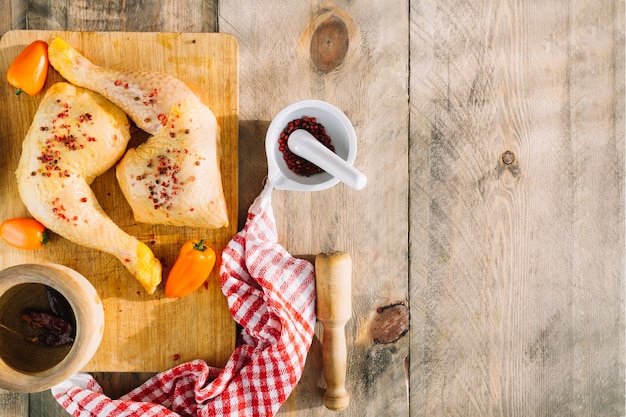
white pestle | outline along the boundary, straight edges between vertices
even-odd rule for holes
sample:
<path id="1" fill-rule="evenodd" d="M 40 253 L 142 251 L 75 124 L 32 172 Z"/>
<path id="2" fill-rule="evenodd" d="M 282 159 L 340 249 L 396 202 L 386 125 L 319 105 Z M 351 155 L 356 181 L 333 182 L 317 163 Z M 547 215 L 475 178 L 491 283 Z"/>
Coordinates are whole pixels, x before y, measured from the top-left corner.
<path id="1" fill-rule="evenodd" d="M 331 175 L 345 183 L 352 188 L 358 190 L 362 189 L 366 185 L 367 179 L 365 175 L 327 148 L 307 131 L 303 129 L 298 129 L 291 133 L 287 141 L 289 149 L 295 154 L 307 160 L 316 165 Z"/>

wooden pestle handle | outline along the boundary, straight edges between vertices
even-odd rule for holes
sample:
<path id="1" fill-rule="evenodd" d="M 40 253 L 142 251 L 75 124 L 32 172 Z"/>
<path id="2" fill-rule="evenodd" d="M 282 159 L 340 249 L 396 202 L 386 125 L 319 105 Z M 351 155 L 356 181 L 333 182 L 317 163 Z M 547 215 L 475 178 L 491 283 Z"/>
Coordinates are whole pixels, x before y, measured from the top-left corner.
<path id="1" fill-rule="evenodd" d="M 339 252 L 317 254 L 315 261 L 317 316 L 323 327 L 322 348 L 323 371 L 327 383 L 327 387 L 324 395 L 324 405 L 331 410 L 341 410 L 347 408 L 349 401 L 349 395 L 345 387 L 347 360 L 347 351 L 344 326 L 351 317 L 351 284 L 352 264 L 350 256 L 346 253 Z"/>

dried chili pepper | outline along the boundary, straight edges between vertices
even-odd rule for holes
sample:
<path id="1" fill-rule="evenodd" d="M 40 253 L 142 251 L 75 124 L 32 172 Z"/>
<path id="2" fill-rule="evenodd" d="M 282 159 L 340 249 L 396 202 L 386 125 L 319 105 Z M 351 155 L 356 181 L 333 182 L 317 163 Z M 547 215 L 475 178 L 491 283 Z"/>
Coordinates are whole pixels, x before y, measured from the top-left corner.
<path id="1" fill-rule="evenodd" d="M 52 311 L 55 315 L 69 323 L 71 326 L 75 326 L 75 317 L 72 310 L 70 305 L 66 298 L 53 288 L 46 286 L 46 293 L 49 305 Z"/>
<path id="2" fill-rule="evenodd" d="M 52 314 L 37 311 L 30 309 L 26 309 L 22 314 L 22 320 L 35 326 L 46 330 L 45 332 L 30 339 L 34 343 L 47 346 L 60 346 L 73 343 L 75 335 L 73 326 L 63 319 Z"/>
<path id="3" fill-rule="evenodd" d="M 180 253 L 168 276 L 165 286 L 165 293 L 167 297 L 172 298 L 181 297 L 190 294 L 203 284 L 209 276 L 215 264 L 216 259 L 215 252 L 211 248 L 204 244 L 204 239 L 197 240 L 193 239 L 186 242 L 181 248 Z"/>
<path id="4" fill-rule="evenodd" d="M 7 80 L 12 86 L 16 88 L 16 96 L 23 92 L 32 96 L 37 94 L 42 91 L 44 85 L 47 77 L 49 65 L 48 54 L 48 46 L 47 42 L 40 40 L 36 40 L 23 49 L 10 66 L 7 72 Z"/>
<path id="5" fill-rule="evenodd" d="M 4 221 L 0 225 L 0 236 L 4 241 L 10 245 L 21 249 L 32 250 L 40 249 L 45 244 L 49 241 L 49 233 L 45 226 L 36 220 L 29 218 L 12 218 Z"/>
<path id="6" fill-rule="evenodd" d="M 321 168 L 307 160 L 298 156 L 291 151 L 288 146 L 288 138 L 296 129 L 303 129 L 307 131 L 321 143 L 334 153 L 335 149 L 331 142 L 331 138 L 328 135 L 324 126 L 318 122 L 315 117 L 302 116 L 302 118 L 291 120 L 285 127 L 281 133 L 278 140 L 279 145 L 279 149 L 283 154 L 283 158 L 289 169 L 299 175 L 308 177 L 315 174 L 324 172 Z"/>

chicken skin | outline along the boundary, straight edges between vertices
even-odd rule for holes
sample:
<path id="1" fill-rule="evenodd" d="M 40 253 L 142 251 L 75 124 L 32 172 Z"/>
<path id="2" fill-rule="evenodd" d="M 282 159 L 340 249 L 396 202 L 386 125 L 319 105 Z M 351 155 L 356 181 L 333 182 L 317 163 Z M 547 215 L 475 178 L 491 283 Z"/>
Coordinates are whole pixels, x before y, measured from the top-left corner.
<path id="1" fill-rule="evenodd" d="M 103 251 L 115 256 L 137 279 L 149 294 L 153 293 L 161 281 L 161 264 L 146 245 L 119 228 L 103 210 L 97 200 L 90 186 L 94 179 L 115 165 L 124 153 L 130 138 L 129 122 L 125 114 L 116 106 L 101 96 L 90 91 L 61 81 L 51 86 L 44 95 L 22 145 L 22 152 L 16 173 L 19 195 L 32 216 L 54 232 L 77 244 Z"/>
<path id="2" fill-rule="evenodd" d="M 57 37 L 50 42 L 48 52 L 51 65 L 69 82 L 97 92 L 121 108 L 138 127 L 153 135 L 135 149 L 129 149 L 116 168 L 116 173 L 120 188 L 132 209 L 136 221 L 145 223 L 212 228 L 216 229 L 228 225 L 228 214 L 223 190 L 218 156 L 219 128 L 214 114 L 186 83 L 168 74 L 142 70 L 119 70 L 97 66 L 73 48 L 62 39 Z"/>

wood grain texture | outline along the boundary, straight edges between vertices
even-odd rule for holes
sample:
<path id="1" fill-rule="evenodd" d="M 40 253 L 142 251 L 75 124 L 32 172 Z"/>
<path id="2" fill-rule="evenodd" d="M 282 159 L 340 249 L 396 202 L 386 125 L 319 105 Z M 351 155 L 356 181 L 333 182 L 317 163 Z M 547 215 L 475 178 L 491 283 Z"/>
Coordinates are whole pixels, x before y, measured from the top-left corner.
<path id="1" fill-rule="evenodd" d="M 47 390 L 40 393 L 30 395 L 28 414 L 29 417 L 35 416 L 42 417 L 67 417 L 68 413 L 54 398 L 50 390 Z"/>
<path id="2" fill-rule="evenodd" d="M 26 16 L 27 8 L 25 2 L 21 0 L 1 0 L 0 5 L 2 12 L 0 15 L 0 35 L 9 30 L 22 29 L 26 27 Z"/>
<path id="3" fill-rule="evenodd" d="M 411 224 L 411 416 L 477 415 L 486 416 L 624 416 L 624 3 L 617 1 L 598 2 L 490 1 L 411 1 Z"/>
<path id="4" fill-rule="evenodd" d="M 404 362 L 408 352 L 408 336 L 388 345 L 375 344 L 369 334 L 369 322 L 379 306 L 407 299 L 408 287 L 407 229 L 408 197 L 408 125 L 407 82 L 408 18 L 406 2 L 330 1 L 294 2 L 284 1 L 256 3 L 237 0 L 219 1 L 219 31 L 235 35 L 240 43 L 240 121 L 249 128 L 240 130 L 241 152 L 263 154 L 266 129 L 273 117 L 285 106 L 302 99 L 319 99 L 328 101 L 343 110 L 355 126 L 359 146 L 355 166 L 368 176 L 368 185 L 361 191 L 353 191 L 342 183 L 328 190 L 312 193 L 274 191 L 273 202 L 280 242 L 294 255 L 309 256 L 332 250 L 348 252 L 353 260 L 353 319 L 347 322 L 348 362 L 346 386 L 351 395 L 350 404 L 342 415 L 369 416 L 408 416 L 407 389 Z M 324 387 L 319 342 L 317 338 L 309 354 L 304 374 L 295 391 L 281 409 L 281 415 L 307 416 L 333 415 L 321 405 Z M 247 182 L 251 200 L 260 192 L 267 167 L 258 163 L 254 177 L 242 173 L 241 182 Z M 319 56 L 312 60 L 312 39 L 318 51 L 320 47 L 337 53 L 332 65 L 317 64 Z M 349 42 L 344 54 L 340 44 L 336 49 L 332 42 Z M 249 206 L 240 194 L 240 207 Z M 332 35 L 316 31 L 321 27 Z"/>
<path id="5" fill-rule="evenodd" d="M 348 111 L 360 137 L 357 167 L 364 170 L 371 183 L 359 193 L 340 187 L 313 195 L 274 194 L 281 239 L 293 252 L 312 259 L 318 248 L 347 250 L 355 259 L 353 318 L 348 324 L 348 389 L 353 397 L 350 407 L 341 413 L 330 412 L 322 406 L 321 347 L 314 341 L 301 382 L 281 410 L 281 415 L 404 416 L 621 416 L 624 412 L 624 6 L 623 1 L 412 0 L 408 2 L 323 1 L 297 2 L 191 1 L 175 13 L 162 14 L 167 2 L 66 2 L 2 0 L 1 32 L 26 26 L 26 10 L 34 29 L 114 30 L 141 31 L 207 26 L 234 34 L 240 42 L 241 85 L 239 225 L 243 225 L 246 209 L 260 191 L 267 168 L 261 148 L 270 119 L 286 104 L 304 98 L 326 98 Z M 333 28 L 336 15 L 345 20 L 348 34 L 358 33 L 339 66 L 326 73 L 306 59 L 311 52 L 302 38 L 309 39 L 317 22 Z M 391 345 L 373 343 L 370 323 L 378 323 L 375 307 L 398 303 L 410 296 L 410 335 Z M 0 395 L 0 415 L 28 415 L 29 396 Z M 135 384 L 148 375 L 96 374 L 114 390 Z M 40 406 L 50 399 L 49 392 L 30 396 L 31 416 L 58 416 Z M 410 337 L 410 408 L 406 401 L 404 368 Z M 317 225 L 327 216 L 345 227 L 341 232 Z M 62 5 L 45 12 L 34 10 L 53 3 Z M 409 217 L 405 217 L 407 191 L 410 195 Z M 333 209 L 319 212 L 324 202 L 333 204 Z M 410 115 L 406 104 L 410 90 Z"/>
<path id="6" fill-rule="evenodd" d="M 24 394 L 14 393 L 0 389 L 0 414 L 4 417 L 28 417 L 29 415 L 28 411 L 29 399 L 28 394 Z"/>
<path id="7" fill-rule="evenodd" d="M 27 8 L 28 29 L 91 31 L 152 32 L 216 32 L 216 12 L 217 2 L 213 1 L 193 0 L 128 0 L 124 1 L 120 0 L 91 1 L 87 0 L 29 0 L 24 2 Z"/>

